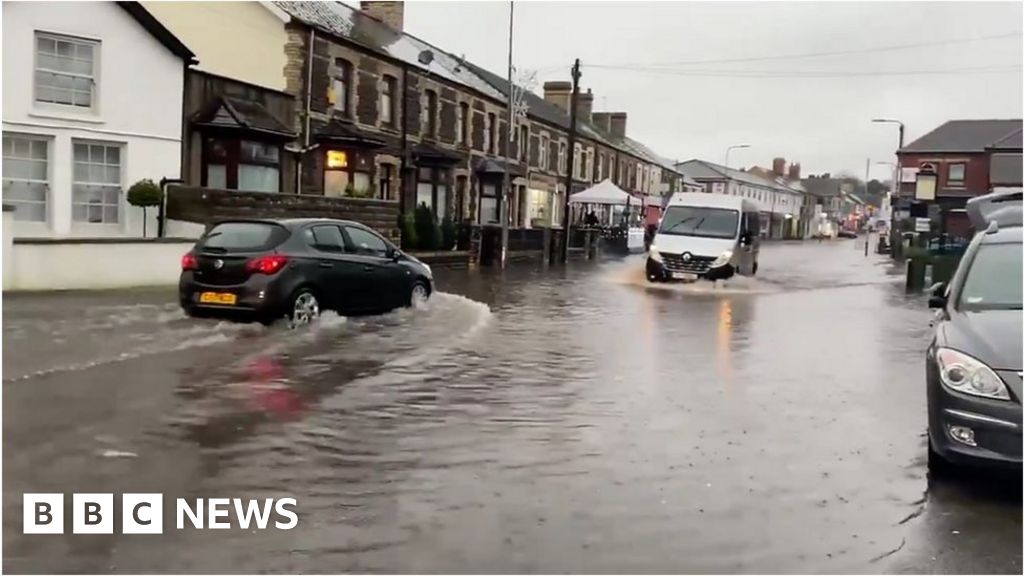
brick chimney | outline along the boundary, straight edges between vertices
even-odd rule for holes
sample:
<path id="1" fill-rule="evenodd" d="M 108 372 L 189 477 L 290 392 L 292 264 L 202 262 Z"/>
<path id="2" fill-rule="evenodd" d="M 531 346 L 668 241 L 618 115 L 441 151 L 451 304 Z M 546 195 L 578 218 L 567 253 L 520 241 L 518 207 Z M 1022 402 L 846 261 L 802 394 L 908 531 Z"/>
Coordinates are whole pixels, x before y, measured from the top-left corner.
<path id="1" fill-rule="evenodd" d="M 401 1 L 387 1 L 379 0 L 365 1 L 360 1 L 360 8 L 365 14 L 378 20 L 386 24 L 397 31 L 402 32 L 404 28 L 404 3 Z"/>
<path id="2" fill-rule="evenodd" d="M 545 102 L 546 101 L 553 104 L 568 113 L 572 89 L 572 84 L 567 81 L 548 81 L 543 84 Z"/>
<path id="3" fill-rule="evenodd" d="M 792 163 L 789 167 L 788 173 L 790 180 L 800 180 L 801 167 L 799 163 Z"/>
<path id="4" fill-rule="evenodd" d="M 624 138 L 626 134 L 627 112 L 613 112 L 609 114 L 610 116 L 610 133 L 613 137 L 620 138 Z"/>
<path id="5" fill-rule="evenodd" d="M 610 133 L 610 118 L 611 114 L 607 112 L 594 112 L 592 115 L 593 124 L 602 131 L 606 133 Z"/>
<path id="6" fill-rule="evenodd" d="M 589 123 L 593 123 L 593 106 L 594 96 L 590 88 L 588 88 L 587 92 L 578 94 L 577 101 L 577 117 L 582 121 Z"/>
<path id="7" fill-rule="evenodd" d="M 785 177 L 786 173 L 786 162 L 785 158 L 779 157 L 773 159 L 772 171 L 776 176 L 781 177 Z"/>

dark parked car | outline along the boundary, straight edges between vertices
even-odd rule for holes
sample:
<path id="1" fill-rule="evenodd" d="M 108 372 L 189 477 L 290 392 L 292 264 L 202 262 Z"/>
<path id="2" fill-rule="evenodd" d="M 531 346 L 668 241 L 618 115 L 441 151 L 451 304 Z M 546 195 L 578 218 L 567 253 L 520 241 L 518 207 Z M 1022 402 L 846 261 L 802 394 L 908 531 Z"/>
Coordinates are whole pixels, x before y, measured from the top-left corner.
<path id="1" fill-rule="evenodd" d="M 937 472 L 950 464 L 992 464 L 1020 467 L 1022 455 L 1022 287 L 1023 260 L 1020 193 L 1015 197 L 990 195 L 972 200 L 968 205 L 975 229 L 981 230 L 970 242 L 951 281 L 933 286 L 930 306 L 937 309 L 933 338 L 926 354 L 929 437 L 929 467 Z"/>
<path id="2" fill-rule="evenodd" d="M 268 324 L 286 316 L 293 325 L 307 324 L 326 308 L 344 314 L 379 313 L 427 299 L 433 290 L 433 277 L 429 266 L 404 253 L 368 227 L 349 221 L 321 219 L 289 219 L 285 220 L 232 220 L 218 223 L 198 240 L 193 250 L 183 256 L 179 288 L 180 305 L 190 316 L 213 316 L 257 320 Z"/>

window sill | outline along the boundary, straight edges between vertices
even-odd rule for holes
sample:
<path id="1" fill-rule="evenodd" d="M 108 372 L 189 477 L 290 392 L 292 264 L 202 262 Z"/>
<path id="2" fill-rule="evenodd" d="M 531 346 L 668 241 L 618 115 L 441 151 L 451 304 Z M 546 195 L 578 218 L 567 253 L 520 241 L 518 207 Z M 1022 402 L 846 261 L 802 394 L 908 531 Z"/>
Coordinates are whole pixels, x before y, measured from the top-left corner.
<path id="1" fill-rule="evenodd" d="M 48 110 L 42 111 L 38 110 L 34 110 L 28 113 L 29 117 L 44 119 L 80 122 L 101 125 L 106 123 L 105 119 L 92 115 L 78 114 L 56 110 Z"/>

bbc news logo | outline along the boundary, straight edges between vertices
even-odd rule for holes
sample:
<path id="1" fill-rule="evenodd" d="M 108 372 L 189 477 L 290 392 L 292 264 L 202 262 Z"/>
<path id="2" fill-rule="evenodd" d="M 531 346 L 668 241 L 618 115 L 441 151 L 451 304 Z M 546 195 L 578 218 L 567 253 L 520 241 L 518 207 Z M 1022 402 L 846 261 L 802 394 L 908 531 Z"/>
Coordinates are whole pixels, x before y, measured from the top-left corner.
<path id="1" fill-rule="evenodd" d="M 298 525 L 298 517 L 294 509 L 297 504 L 295 498 L 263 499 L 218 498 L 194 499 L 176 498 L 175 503 L 175 526 L 179 531 L 189 526 L 195 529 L 268 529 L 290 530 Z M 164 496 L 158 493 L 126 493 L 121 496 L 120 533 L 125 534 L 162 534 L 164 530 Z M 115 521 L 114 493 L 76 493 L 72 495 L 71 524 L 73 534 L 113 534 Z M 64 505 L 66 496 L 61 493 L 24 493 L 23 498 L 23 534 L 63 534 L 65 527 Z"/>

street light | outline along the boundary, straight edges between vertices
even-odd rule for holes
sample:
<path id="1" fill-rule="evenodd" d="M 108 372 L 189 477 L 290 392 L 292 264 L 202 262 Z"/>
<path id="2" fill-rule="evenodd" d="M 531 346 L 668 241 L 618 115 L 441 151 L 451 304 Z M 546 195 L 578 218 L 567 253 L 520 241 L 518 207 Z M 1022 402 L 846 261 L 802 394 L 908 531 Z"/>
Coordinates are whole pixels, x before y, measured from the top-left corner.
<path id="1" fill-rule="evenodd" d="M 893 246 L 895 245 L 897 225 L 896 214 L 896 206 L 894 201 L 900 197 L 902 175 L 901 162 L 898 152 L 904 147 L 904 137 L 905 125 L 900 121 L 895 119 L 883 118 L 876 118 L 871 121 L 877 123 L 897 124 L 899 128 L 899 132 L 897 154 L 897 162 L 895 166 L 895 170 L 896 176 L 894 184 L 894 194 L 891 195 L 890 204 L 890 233 Z M 892 254 L 894 258 L 897 255 L 894 247 Z"/>
<path id="2" fill-rule="evenodd" d="M 729 157 L 731 150 L 736 149 L 750 148 L 751 146 L 748 144 L 741 144 L 739 145 L 735 145 L 727 147 L 725 157 L 725 161 L 724 165 L 729 168 Z"/>

